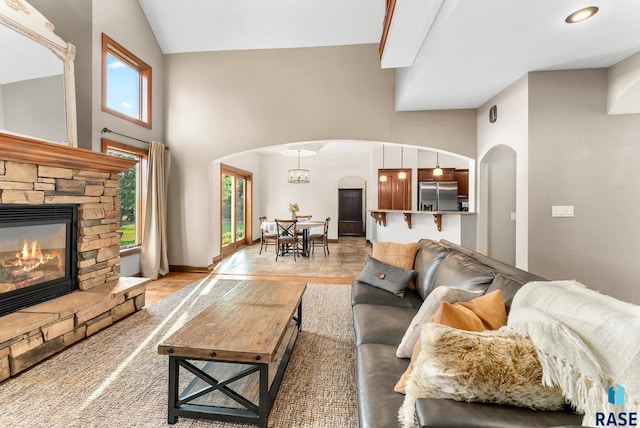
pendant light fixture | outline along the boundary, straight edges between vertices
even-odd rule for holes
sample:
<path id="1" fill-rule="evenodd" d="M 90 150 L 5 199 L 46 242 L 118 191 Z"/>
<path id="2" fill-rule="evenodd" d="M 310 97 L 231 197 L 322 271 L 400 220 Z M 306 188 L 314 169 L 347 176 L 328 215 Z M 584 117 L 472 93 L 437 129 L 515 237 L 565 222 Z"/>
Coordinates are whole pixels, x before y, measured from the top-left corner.
<path id="1" fill-rule="evenodd" d="M 433 176 L 441 176 L 443 175 L 443 171 L 439 164 L 439 154 L 440 153 L 436 152 L 437 159 L 436 162 L 436 166 L 434 170 L 433 171 Z"/>
<path id="2" fill-rule="evenodd" d="M 384 170 L 385 149 L 385 145 L 383 143 L 382 152 L 382 168 L 383 172 L 382 175 L 379 175 L 379 181 L 382 182 L 386 182 L 388 179 L 389 178 L 385 175 Z"/>
<path id="3" fill-rule="evenodd" d="M 406 179 L 407 175 L 405 171 L 403 169 L 403 146 L 401 146 L 401 170 L 398 174 L 398 179 L 402 180 Z"/>
<path id="4" fill-rule="evenodd" d="M 305 184 L 310 182 L 310 171 L 306 169 L 300 169 L 300 151 L 299 149 L 297 155 L 298 159 L 297 168 L 291 169 L 288 170 L 288 182 L 295 184 Z"/>

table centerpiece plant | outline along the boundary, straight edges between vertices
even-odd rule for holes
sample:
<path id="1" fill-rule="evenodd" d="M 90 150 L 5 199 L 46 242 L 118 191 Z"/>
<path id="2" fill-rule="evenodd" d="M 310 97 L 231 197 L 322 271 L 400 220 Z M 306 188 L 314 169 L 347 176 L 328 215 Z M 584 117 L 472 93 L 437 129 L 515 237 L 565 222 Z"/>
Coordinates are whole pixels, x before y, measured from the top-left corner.
<path id="1" fill-rule="evenodd" d="M 294 203 L 289 203 L 289 208 L 288 208 L 291 213 L 291 217 L 292 219 L 296 219 L 296 214 L 299 210 L 299 207 L 297 202 L 292 202 Z"/>

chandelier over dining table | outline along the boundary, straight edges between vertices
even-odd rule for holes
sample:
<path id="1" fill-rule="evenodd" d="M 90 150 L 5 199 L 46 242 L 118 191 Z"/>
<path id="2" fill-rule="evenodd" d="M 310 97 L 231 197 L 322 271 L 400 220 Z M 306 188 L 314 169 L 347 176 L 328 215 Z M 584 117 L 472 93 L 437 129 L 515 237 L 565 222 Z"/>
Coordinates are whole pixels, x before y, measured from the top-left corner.
<path id="1" fill-rule="evenodd" d="M 298 159 L 297 168 L 289 169 L 288 172 L 288 182 L 296 184 L 304 184 L 310 182 L 310 170 L 300 168 L 300 150 L 298 150 L 297 157 Z"/>

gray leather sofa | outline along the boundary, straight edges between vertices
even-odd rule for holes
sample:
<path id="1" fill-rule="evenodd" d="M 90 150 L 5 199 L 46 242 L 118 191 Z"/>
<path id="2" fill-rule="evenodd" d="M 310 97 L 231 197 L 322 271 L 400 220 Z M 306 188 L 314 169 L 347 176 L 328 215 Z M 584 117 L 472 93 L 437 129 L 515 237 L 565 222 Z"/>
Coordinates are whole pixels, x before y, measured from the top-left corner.
<path id="1" fill-rule="evenodd" d="M 356 347 L 356 375 L 359 424 L 361 428 L 377 427 L 382 428 L 398 427 L 397 414 L 404 399 L 403 395 L 394 392 L 394 386 L 408 366 L 410 360 L 396 358 L 396 350 L 407 328 L 424 299 L 434 288 L 443 285 L 470 290 L 481 290 L 485 292 L 501 289 L 508 310 L 514 294 L 525 283 L 542 278 L 477 253 L 444 240 L 439 242 L 424 239 L 419 241 L 419 248 L 414 262 L 416 290 L 408 291 L 401 297 L 355 280 L 352 285 L 352 305 Z M 419 399 L 416 404 L 416 416 L 419 427 L 546 427 L 568 425 L 580 425 L 582 417 L 574 413 L 568 408 L 563 411 L 543 411 L 500 405 L 461 402 L 445 399 Z"/>

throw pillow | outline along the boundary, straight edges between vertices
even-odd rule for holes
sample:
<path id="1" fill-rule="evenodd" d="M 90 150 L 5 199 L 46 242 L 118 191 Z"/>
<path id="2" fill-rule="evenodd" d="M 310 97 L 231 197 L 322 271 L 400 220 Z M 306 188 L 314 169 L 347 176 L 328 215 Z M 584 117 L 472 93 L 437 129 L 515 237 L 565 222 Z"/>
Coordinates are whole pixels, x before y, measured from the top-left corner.
<path id="1" fill-rule="evenodd" d="M 502 295 L 502 291 L 499 289 L 490 293 L 481 296 L 466 302 L 459 302 L 452 304 L 447 302 L 443 302 L 438 310 L 428 321 L 463 330 L 473 331 L 496 330 L 505 325 L 507 320 L 506 310 Z"/>
<path id="2" fill-rule="evenodd" d="M 409 358 L 420 335 L 420 327 L 425 323 L 436 313 L 443 302 L 447 302 L 452 303 L 468 301 L 481 295 L 481 291 L 470 291 L 444 286 L 440 286 L 435 289 L 429 294 L 420 307 L 406 331 L 396 352 L 397 358 Z"/>
<path id="3" fill-rule="evenodd" d="M 401 297 L 404 296 L 406 286 L 413 277 L 414 271 L 396 267 L 378 260 L 368 255 L 366 255 L 365 265 L 362 271 L 355 280 L 357 280 L 389 292 Z"/>
<path id="4" fill-rule="evenodd" d="M 418 243 L 404 243 L 382 242 L 374 242 L 371 256 L 381 261 L 400 268 L 407 269 L 413 269 L 414 265 L 415 256 L 418 249 Z"/>
<path id="5" fill-rule="evenodd" d="M 382 242 L 374 242 L 372 250 L 372 257 L 385 263 L 404 269 L 412 270 L 414 266 L 415 257 L 419 247 L 418 243 L 404 243 Z M 410 281 L 408 285 L 408 289 L 415 289 L 414 281 Z"/>
<path id="6" fill-rule="evenodd" d="M 544 410 L 558 410 L 564 407 L 565 401 L 559 388 L 548 388 L 542 384 L 542 370 L 535 347 L 529 338 L 507 331 L 468 332 L 433 323 L 427 323 L 422 327 L 421 348 L 412 372 L 407 382 L 405 400 L 399 412 L 399 418 L 404 427 L 413 427 L 415 407 L 415 399 L 420 398 L 445 398 L 460 401 L 494 403 Z"/>
<path id="7" fill-rule="evenodd" d="M 496 330 L 506 324 L 506 312 L 502 298 L 501 290 L 498 290 L 489 294 L 481 296 L 469 301 L 451 304 L 445 301 L 442 302 L 439 308 L 433 316 L 429 319 L 429 323 L 436 323 L 450 327 L 463 330 L 480 332 L 486 330 Z M 420 340 L 418 339 L 412 352 L 410 364 L 394 387 L 394 391 L 401 393 L 405 393 L 405 385 L 407 380 L 410 376 L 416 361 L 420 347 Z"/>

